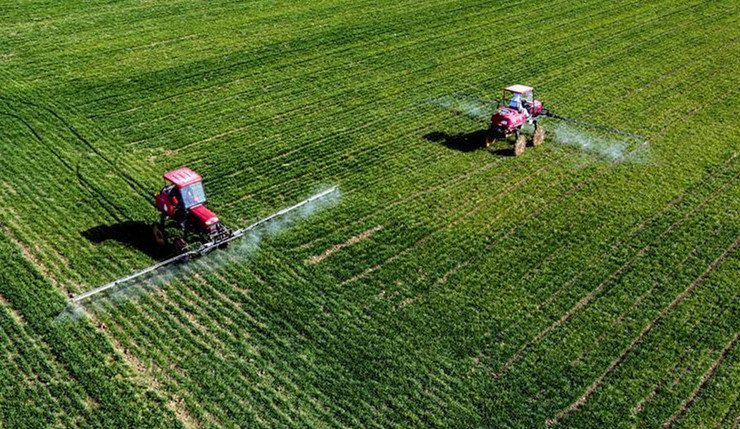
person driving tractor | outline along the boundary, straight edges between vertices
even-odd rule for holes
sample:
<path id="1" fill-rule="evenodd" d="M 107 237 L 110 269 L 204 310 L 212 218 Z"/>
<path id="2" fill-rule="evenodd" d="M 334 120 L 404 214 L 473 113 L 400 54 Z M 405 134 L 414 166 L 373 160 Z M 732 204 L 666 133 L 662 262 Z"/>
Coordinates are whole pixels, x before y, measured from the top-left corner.
<path id="1" fill-rule="evenodd" d="M 510 108 L 516 109 L 519 113 L 525 113 L 529 119 L 530 114 L 525 105 L 526 101 L 522 101 L 522 95 L 519 93 L 515 93 L 512 97 L 509 104 Z"/>

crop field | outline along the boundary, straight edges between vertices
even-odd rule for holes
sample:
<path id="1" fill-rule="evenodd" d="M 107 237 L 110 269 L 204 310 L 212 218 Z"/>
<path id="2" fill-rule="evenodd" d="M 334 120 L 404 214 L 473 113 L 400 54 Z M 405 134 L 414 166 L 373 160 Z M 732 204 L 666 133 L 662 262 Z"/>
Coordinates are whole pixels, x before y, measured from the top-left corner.
<path id="1" fill-rule="evenodd" d="M 0 4 L 0 427 L 579 427 L 739 428 L 740 422 L 740 7 L 736 0 L 511 2 L 470 0 L 389 1 L 169 0 L 16 0 Z M 203 175 L 210 208 L 232 227 L 243 226 L 330 187 L 339 187 L 332 198 L 266 226 L 223 249 L 71 307 L 69 298 L 162 260 L 167 254 L 152 243 L 151 224 L 158 219 L 151 195 L 162 187 L 161 173 L 185 165 Z M 643 136 L 633 138 L 546 118 L 547 141 L 514 158 L 505 143 L 481 147 L 500 89 L 515 82 L 534 86 L 545 106 L 560 114 Z"/>

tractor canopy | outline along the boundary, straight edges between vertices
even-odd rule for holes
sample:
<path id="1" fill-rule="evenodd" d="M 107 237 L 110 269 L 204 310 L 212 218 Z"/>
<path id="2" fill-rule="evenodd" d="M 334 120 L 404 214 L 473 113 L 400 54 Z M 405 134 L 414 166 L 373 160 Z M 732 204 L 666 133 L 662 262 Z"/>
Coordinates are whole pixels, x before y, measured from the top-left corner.
<path id="1" fill-rule="evenodd" d="M 163 174 L 163 178 L 173 183 L 177 190 L 180 197 L 183 205 L 186 209 L 190 209 L 196 206 L 206 203 L 206 198 L 201 176 L 187 167 L 183 167 Z"/>
<path id="2" fill-rule="evenodd" d="M 170 171 L 164 174 L 163 177 L 166 180 L 171 182 L 178 188 L 182 188 L 202 181 L 202 177 L 190 169 L 186 167 L 182 167 L 175 170 Z"/>
<path id="3" fill-rule="evenodd" d="M 533 91 L 534 89 L 535 88 L 529 86 L 518 84 L 514 85 L 512 85 L 506 88 L 505 87 L 505 91 L 517 94 L 525 94 Z"/>

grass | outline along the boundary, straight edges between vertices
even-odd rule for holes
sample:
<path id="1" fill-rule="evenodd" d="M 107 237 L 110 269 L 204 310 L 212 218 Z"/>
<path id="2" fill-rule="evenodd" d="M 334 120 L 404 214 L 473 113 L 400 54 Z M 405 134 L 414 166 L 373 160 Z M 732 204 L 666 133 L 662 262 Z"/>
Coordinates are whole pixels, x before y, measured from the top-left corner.
<path id="1" fill-rule="evenodd" d="M 16 2 L 0 6 L 0 171 L 0 311 L 2 364 L 0 421 L 6 426 L 210 427 L 265 426 L 735 427 L 740 420 L 737 335 L 740 160 L 738 153 L 738 11 L 733 2 L 554 2 L 543 4 L 445 0 L 422 2 L 210 2 L 100 2 Z M 157 219 L 150 202 L 163 171 L 188 164 L 205 178 L 211 208 L 232 225 L 243 225 L 335 184 L 342 190 L 339 202 L 139 287 L 89 303 L 84 318 L 61 319 L 68 294 L 79 293 L 151 264 L 156 255 L 147 244 L 147 224 Z M 505 84 L 534 84 L 546 105 L 559 113 L 646 136 L 642 142 L 570 126 L 517 159 L 474 146 L 486 124 L 478 115 Z M 590 145 L 573 145 L 574 134 Z"/>

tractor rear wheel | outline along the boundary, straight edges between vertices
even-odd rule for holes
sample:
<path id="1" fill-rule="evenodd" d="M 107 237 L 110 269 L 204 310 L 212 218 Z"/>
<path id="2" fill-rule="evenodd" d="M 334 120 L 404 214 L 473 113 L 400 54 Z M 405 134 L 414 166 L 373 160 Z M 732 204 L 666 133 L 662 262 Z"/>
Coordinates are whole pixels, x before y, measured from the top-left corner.
<path id="1" fill-rule="evenodd" d="M 523 154 L 525 150 L 527 140 L 525 135 L 524 134 L 520 134 L 516 139 L 514 146 L 514 156 L 519 156 Z"/>
<path id="2" fill-rule="evenodd" d="M 545 130 L 541 125 L 537 124 L 536 123 L 532 141 L 534 147 L 539 145 L 544 141 L 545 137 Z"/>
<path id="3" fill-rule="evenodd" d="M 495 143 L 497 135 L 495 128 L 492 126 L 490 126 L 486 134 L 485 145 L 486 143 L 486 148 L 490 147 Z"/>
<path id="4" fill-rule="evenodd" d="M 152 227 L 152 232 L 154 240 L 157 245 L 161 247 L 167 247 L 167 235 L 165 230 L 163 226 L 159 223 L 155 223 Z"/>

